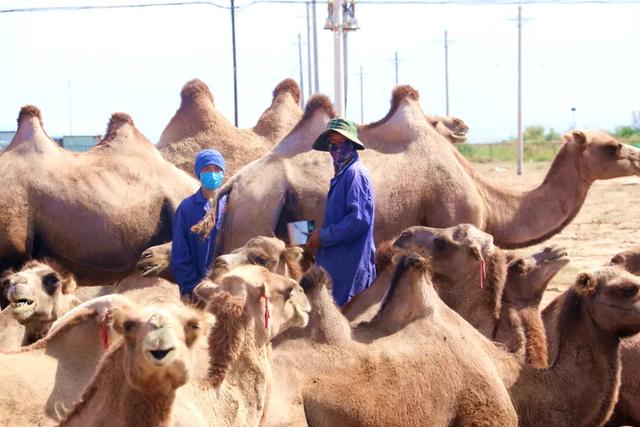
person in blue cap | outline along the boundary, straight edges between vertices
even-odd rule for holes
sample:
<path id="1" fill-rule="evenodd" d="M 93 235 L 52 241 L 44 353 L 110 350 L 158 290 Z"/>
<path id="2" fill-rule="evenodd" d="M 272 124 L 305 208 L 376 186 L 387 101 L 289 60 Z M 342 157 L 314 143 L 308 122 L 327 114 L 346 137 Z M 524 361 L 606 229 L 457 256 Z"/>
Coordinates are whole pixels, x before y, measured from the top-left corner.
<path id="1" fill-rule="evenodd" d="M 333 159 L 334 176 L 331 180 L 323 223 L 319 230 L 312 232 L 306 246 L 312 251 L 317 250 L 316 263 L 328 271 L 333 283 L 332 291 L 335 302 L 340 306 L 345 305 L 356 295 L 369 287 L 376 277 L 375 260 L 375 247 L 373 235 L 374 219 L 374 195 L 370 176 L 359 158 L 357 151 L 366 148 L 358 138 L 356 125 L 350 121 L 338 118 L 330 121 L 327 129 L 314 141 L 313 150 L 328 151 Z"/>
<path id="2" fill-rule="evenodd" d="M 175 213 L 173 224 L 173 238 L 170 268 L 180 289 L 181 296 L 191 300 L 193 290 L 202 279 L 206 277 L 215 253 L 216 238 L 221 226 L 227 199 L 226 195 L 220 198 L 217 205 L 216 216 L 216 224 L 212 232 L 207 238 L 203 239 L 197 234 L 191 231 L 191 227 L 200 221 L 212 207 L 211 202 L 224 179 L 225 167 L 225 161 L 223 157 L 218 151 L 211 149 L 206 149 L 197 154 L 195 162 L 195 172 L 200 181 L 201 187 L 194 194 L 182 201 Z"/>

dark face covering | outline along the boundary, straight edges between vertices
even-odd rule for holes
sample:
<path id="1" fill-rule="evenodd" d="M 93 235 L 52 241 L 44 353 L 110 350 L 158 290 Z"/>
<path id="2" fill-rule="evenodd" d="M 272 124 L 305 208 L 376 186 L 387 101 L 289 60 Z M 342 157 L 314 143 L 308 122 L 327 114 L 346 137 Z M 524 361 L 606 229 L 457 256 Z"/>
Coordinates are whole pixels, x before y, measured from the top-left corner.
<path id="1" fill-rule="evenodd" d="M 339 175 L 353 160 L 357 158 L 357 153 L 353 145 L 353 143 L 347 140 L 339 146 L 330 144 L 329 149 L 330 154 L 333 160 L 335 176 Z"/>

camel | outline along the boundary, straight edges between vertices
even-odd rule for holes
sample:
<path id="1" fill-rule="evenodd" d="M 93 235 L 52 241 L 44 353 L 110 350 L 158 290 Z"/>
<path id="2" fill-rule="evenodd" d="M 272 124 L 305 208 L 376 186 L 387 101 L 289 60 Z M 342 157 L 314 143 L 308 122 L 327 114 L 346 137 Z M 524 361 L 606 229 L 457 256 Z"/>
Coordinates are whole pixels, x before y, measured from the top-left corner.
<path id="1" fill-rule="evenodd" d="M 257 123 L 252 129 L 238 129 L 225 118 L 214 106 L 213 96 L 205 83 L 196 79 L 186 83 L 181 92 L 181 105 L 162 133 L 157 146 L 167 160 L 189 174 L 194 175 L 194 160 L 197 153 L 205 148 L 213 148 L 221 152 L 225 158 L 227 168 L 225 174 L 230 177 L 243 166 L 263 155 L 293 128 L 303 114 L 299 105 L 301 96 L 299 87 L 293 79 L 286 79 L 279 83 L 273 91 L 273 99 L 270 107 L 264 111 Z"/>
<path id="2" fill-rule="evenodd" d="M 370 324 L 352 330 L 336 306 L 327 288 L 327 276 L 314 266 L 305 273 L 302 283 L 313 305 L 308 327 L 314 331 L 311 337 L 284 341 L 274 348 L 273 389 L 267 420 L 267 425 L 365 425 L 372 426 L 395 425 L 461 425 L 516 426 L 517 419 L 511 400 L 492 363 L 486 359 L 480 348 L 467 344 L 458 324 L 465 322 L 441 302 L 433 288 L 413 279 L 422 278 L 428 283 L 426 260 L 416 257 L 403 257 L 398 264 L 391 293 L 380 311 Z M 480 334 L 469 327 L 473 334 Z"/>
<path id="3" fill-rule="evenodd" d="M 0 313 L 0 351 L 16 350 L 21 346 L 29 345 L 45 336 L 56 319 L 80 303 L 79 299 L 72 293 L 76 288 L 76 283 L 72 275 L 65 271 L 52 261 L 42 262 L 32 260 L 27 262 L 19 271 L 9 276 L 5 290 L 10 306 Z"/>
<path id="4" fill-rule="evenodd" d="M 236 249 L 226 255 L 219 256 L 214 262 L 209 279 L 214 281 L 223 274 L 240 265 L 260 265 L 272 272 L 299 280 L 302 274 L 301 265 L 303 250 L 299 247 L 286 247 L 284 242 L 278 238 L 259 236 L 251 239 L 242 247 Z M 159 276 L 171 281 L 173 278 L 169 269 L 172 245 L 168 243 L 149 248 L 143 252 L 137 266 L 143 277 Z"/>
<path id="5" fill-rule="evenodd" d="M 399 279 L 402 262 L 398 262 L 396 279 L 381 310 L 371 322 L 356 329 L 352 335 L 353 341 L 369 343 L 365 353 L 368 359 L 359 363 L 353 361 L 342 345 L 322 345 L 305 342 L 286 341 L 274 351 L 274 378 L 282 378 L 282 392 L 274 395 L 274 408 L 285 408 L 299 418 L 296 398 L 304 408 L 303 415 L 314 425 L 334 422 L 341 418 L 347 424 L 387 425 L 399 423 L 389 419 L 394 416 L 409 420 L 404 424 L 421 424 L 409 418 L 420 411 L 420 402 L 412 399 L 411 391 L 414 383 L 425 379 L 430 384 L 437 384 L 442 388 L 451 386 L 451 377 L 463 369 L 460 363 L 444 363 L 452 358 L 445 357 L 426 363 L 418 358 L 411 359 L 416 367 L 412 369 L 400 369 L 392 373 L 392 378 L 410 376 L 399 381 L 397 402 L 385 391 L 392 383 L 385 374 L 384 366 L 392 357 L 378 357 L 375 348 L 385 339 L 411 333 L 393 347 L 399 352 L 410 353 L 416 346 L 421 354 L 454 344 L 454 340 L 463 338 L 465 351 L 481 351 L 473 360 L 492 363 L 494 371 L 508 391 L 518 416 L 518 424 L 524 426 L 598 425 L 602 425 L 612 412 L 618 393 L 620 369 L 619 354 L 620 338 L 640 332 L 640 279 L 617 268 L 605 267 L 580 273 L 573 286 L 563 293 L 546 309 L 553 313 L 544 317 L 551 334 L 558 337 L 556 355 L 548 369 L 537 369 L 487 339 L 441 301 L 424 272 L 428 269 L 426 265 L 406 277 L 407 283 Z M 341 320 L 339 311 L 323 307 L 324 316 L 332 316 L 332 321 L 314 322 L 317 327 L 334 328 Z M 428 378 L 434 366 L 444 366 L 451 374 L 441 382 Z M 453 328 L 453 336 L 439 334 L 434 324 L 439 321 Z M 441 336 L 426 349 L 418 345 L 424 337 L 432 335 Z M 442 390 L 438 390 L 443 399 L 437 403 L 448 404 L 452 398 Z M 583 372 L 589 372 L 589 381 L 584 381 Z M 403 291 L 408 288 L 418 289 L 411 294 Z M 384 399 L 385 405 L 377 404 L 378 398 Z M 428 319 L 432 322 L 427 328 L 423 323 Z M 434 415 L 430 412 L 427 419 L 432 420 Z M 325 331 L 321 336 L 333 336 Z M 292 379 L 301 376 L 297 383 Z"/>
<path id="6" fill-rule="evenodd" d="M 428 123 L 420 106 L 418 92 L 408 86 L 394 88 L 390 112 L 380 121 L 360 127 L 359 136 L 367 148 L 359 156 L 371 174 L 376 200 L 376 220 L 374 236 L 377 243 L 391 238 L 412 225 L 443 227 L 464 223 L 469 223 L 494 236 L 496 245 L 506 249 L 528 246 L 543 241 L 562 230 L 576 215 L 584 201 L 590 186 L 595 180 L 640 174 L 640 149 L 621 143 L 605 133 L 588 130 L 568 133 L 542 184 L 535 189 L 525 192 L 506 188 L 481 176 L 463 156 Z M 284 236 L 283 224 L 299 219 L 314 220 L 318 227 L 322 223 L 329 183 L 333 173 L 331 158 L 325 153 L 311 150 L 312 141 L 324 130 L 329 119 L 336 115 L 327 97 L 315 96 L 308 102 L 302 119 L 290 133 L 266 155 L 243 168 L 219 190 L 218 197 L 228 195 L 223 230 L 218 236 L 225 252 L 242 245 L 253 236 L 269 234 L 273 230 Z M 195 229 L 206 235 L 212 227 L 214 215 L 210 213 Z"/>
<path id="7" fill-rule="evenodd" d="M 151 246 L 171 239 L 172 217 L 179 203 L 198 188 L 198 182 L 164 160 L 158 151 L 136 128 L 130 116 L 124 113 L 116 113 L 111 116 L 105 136 L 98 145 L 85 153 L 74 153 L 63 149 L 49 138 L 43 128 L 40 111 L 34 105 L 21 108 L 18 120 L 18 130 L 10 145 L 0 156 L 0 175 L 4 176 L 0 195 L 0 271 L 19 264 L 30 258 L 50 257 L 74 274 L 80 284 L 95 285 L 124 277 L 133 269 L 141 251 Z"/>
<path id="8" fill-rule="evenodd" d="M 640 362 L 640 334 L 623 339 L 621 347 L 621 361 L 622 365 L 621 382 L 619 396 L 614 413 L 608 423 L 607 426 L 636 425 L 640 425 L 640 376 L 637 367 Z M 614 255 L 608 264 L 612 266 L 617 266 L 637 276 L 640 275 L 640 251 L 637 247 Z"/>
<path id="9" fill-rule="evenodd" d="M 109 295 L 86 302 L 74 308 L 54 322 L 48 335 L 44 338 L 31 345 L 10 353 L 0 353 L 0 363 L 3 367 L 0 376 L 0 414 L 4 423 L 17 426 L 32 425 L 53 425 L 60 421 L 62 416 L 81 395 L 84 386 L 88 384 L 101 358 L 105 352 L 105 346 L 113 342 L 115 338 L 108 324 L 108 312 L 116 307 L 125 307 L 130 304 L 128 298 L 118 295 Z"/>
<path id="10" fill-rule="evenodd" d="M 200 414 L 187 411 L 174 411 L 174 403 L 177 389 L 185 385 L 192 376 L 200 337 L 207 334 L 204 314 L 193 309 L 174 304 L 159 304 L 142 308 L 130 307 L 114 312 L 114 329 L 124 338 L 105 355 L 90 383 L 84 391 L 80 400 L 59 426 L 134 426 L 207 425 Z"/>
<path id="11" fill-rule="evenodd" d="M 464 224 L 443 229 L 415 226 L 403 231 L 393 247 L 383 244 L 378 251 L 378 277 L 371 287 L 357 296 L 343 311 L 346 317 L 354 323 L 369 320 L 375 314 L 388 291 L 395 266 L 389 258 L 401 248 L 416 250 L 429 258 L 433 284 L 441 299 L 489 339 L 502 343 L 513 353 L 524 354 L 528 362 L 538 367 L 546 367 L 547 353 L 544 329 L 538 310 L 544 290 L 552 277 L 567 264 L 566 252 L 561 248 L 550 247 L 527 257 L 505 252 L 494 246 L 492 237 L 471 225 Z M 483 262 L 485 266 L 484 277 L 480 280 Z"/>
<path id="12" fill-rule="evenodd" d="M 427 115 L 425 115 L 427 122 L 437 130 L 440 134 L 446 138 L 453 144 L 465 143 L 467 140 L 467 135 L 469 131 L 469 127 L 462 119 L 452 116 Z"/>

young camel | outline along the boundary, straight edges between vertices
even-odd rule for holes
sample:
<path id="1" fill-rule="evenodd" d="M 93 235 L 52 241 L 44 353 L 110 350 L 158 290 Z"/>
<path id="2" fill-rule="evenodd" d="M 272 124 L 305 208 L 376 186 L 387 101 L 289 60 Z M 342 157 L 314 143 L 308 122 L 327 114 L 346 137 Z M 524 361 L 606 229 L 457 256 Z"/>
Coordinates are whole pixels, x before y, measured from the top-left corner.
<path id="1" fill-rule="evenodd" d="M 61 419 L 61 414 L 79 398 L 85 385 L 88 384 L 101 358 L 105 352 L 105 345 L 112 342 L 111 328 L 107 328 L 108 310 L 115 307 L 128 305 L 130 300 L 118 295 L 110 295 L 92 300 L 82 304 L 68 312 L 53 324 L 47 336 L 33 344 L 11 353 L 0 353 L 0 418 L 6 423 L 14 425 L 33 425 L 46 426 L 55 424 Z"/>
<path id="2" fill-rule="evenodd" d="M 22 346 L 31 344 L 47 334 L 53 322 L 59 317 L 80 303 L 78 299 L 73 293 L 76 288 L 76 283 L 72 275 L 64 270 L 55 262 L 50 260 L 42 261 L 31 260 L 24 264 L 20 271 L 6 275 L 4 281 L 4 290 L 9 306 L 0 313 L 0 351 L 8 351 L 15 350 Z"/>
<path id="3" fill-rule="evenodd" d="M 311 336 L 282 342 L 274 351 L 274 390 L 269 409 L 268 425 L 364 425 L 373 426 L 396 425 L 458 425 L 515 426 L 518 420 L 507 392 L 491 362 L 484 357 L 480 347 L 469 346 L 459 330 L 463 320 L 440 301 L 425 274 L 429 265 L 424 259 L 412 256 L 400 259 L 389 296 L 372 322 L 353 331 L 334 303 L 326 286 L 327 276 L 315 267 L 305 273 L 302 283 L 313 304 L 309 325 Z M 480 335 L 469 326 L 467 333 Z"/>
<path id="4" fill-rule="evenodd" d="M 640 332 L 640 278 L 616 268 L 607 267 L 580 273 L 574 285 L 554 301 L 550 308 L 552 315 L 545 318 L 552 334 L 558 337 L 557 355 L 549 369 L 537 369 L 492 343 L 441 302 L 425 274 L 408 275 L 408 284 L 421 290 L 411 295 L 397 296 L 401 287 L 394 285 L 387 302 L 371 324 L 357 329 L 361 335 L 354 334 L 354 338 L 361 341 L 369 334 L 368 363 L 352 363 L 350 355 L 341 347 L 315 346 L 315 355 L 304 353 L 314 345 L 308 342 L 286 343 L 276 349 L 276 363 L 282 353 L 279 375 L 288 368 L 302 378 L 294 384 L 290 376 L 283 379 L 282 388 L 291 387 L 288 397 L 299 397 L 304 392 L 302 401 L 306 415 L 321 424 L 326 420 L 332 421 L 344 416 L 349 421 L 357 417 L 365 417 L 369 425 L 395 424 L 386 417 L 403 415 L 403 420 L 420 411 L 419 402 L 415 402 L 403 392 L 411 389 L 412 383 L 428 376 L 435 365 L 445 365 L 452 375 L 462 368 L 459 364 L 450 365 L 451 358 L 440 357 L 437 362 L 421 363 L 419 359 L 412 359 L 416 364 L 415 368 L 395 372 L 393 378 L 409 375 L 413 379 L 401 381 L 402 401 L 387 405 L 376 404 L 378 390 L 389 388 L 376 386 L 378 379 L 386 380 L 377 366 L 392 358 L 376 358 L 373 349 L 383 338 L 412 333 L 404 337 L 402 344 L 396 343 L 395 351 L 408 353 L 427 336 L 437 335 L 435 326 L 412 328 L 429 319 L 439 319 L 454 327 L 456 337 L 463 338 L 465 351 L 478 351 L 483 354 L 473 357 L 476 362 L 491 362 L 496 373 L 508 390 L 518 414 L 518 424 L 525 426 L 564 426 L 569 421 L 573 425 L 602 425 L 611 414 L 617 397 L 620 371 L 619 352 L 620 338 Z M 280 406 L 296 414 L 296 408 L 292 401 L 279 399 Z M 445 341 L 441 338 L 429 348 L 453 344 L 455 338 L 447 336 Z M 353 380 L 353 373 L 370 374 L 371 382 Z M 441 387 L 452 387 L 450 376 L 444 381 L 428 381 Z M 334 315 L 334 322 L 322 322 L 326 327 L 340 320 Z M 584 372 L 589 373 L 590 381 L 584 381 Z M 334 353 L 330 359 L 323 351 Z M 410 413 L 404 413 L 406 405 L 410 407 Z M 388 311 L 390 306 L 396 306 L 395 310 Z M 340 365 L 336 367 L 335 360 L 340 360 Z M 381 398 L 390 398 L 386 392 Z M 444 403 L 452 399 L 445 396 Z"/>
<path id="5" fill-rule="evenodd" d="M 412 227 L 404 231 L 396 242 L 396 248 L 385 244 L 378 253 L 379 276 L 371 287 L 354 299 L 344 311 L 346 317 L 355 322 L 370 319 L 388 291 L 395 266 L 389 262 L 391 256 L 404 248 L 409 248 L 425 254 L 430 260 L 433 284 L 442 300 L 488 338 L 506 345 L 512 353 L 525 354 L 526 359 L 536 367 L 545 367 L 547 358 L 546 341 L 543 324 L 537 311 L 542 295 L 550 279 L 568 262 L 562 249 L 550 248 L 528 257 L 519 257 L 505 252 L 494 246 L 491 236 L 470 225 L 460 225 L 443 229 L 423 227 Z M 482 262 L 485 266 L 485 276 L 480 280 Z"/>
<path id="6" fill-rule="evenodd" d="M 251 239 L 243 246 L 232 251 L 228 254 L 217 257 L 214 263 L 209 279 L 214 281 L 223 274 L 240 265 L 260 265 L 277 274 L 285 275 L 299 281 L 302 274 L 301 263 L 303 256 L 303 250 L 298 247 L 287 247 L 283 241 L 274 237 L 259 236 Z M 146 277 L 159 276 L 174 281 L 169 268 L 171 256 L 172 241 L 162 245 L 154 246 L 149 248 L 143 252 L 136 268 Z"/>
<path id="7" fill-rule="evenodd" d="M 192 376 L 199 338 L 207 333 L 205 314 L 177 304 L 160 304 L 142 308 L 132 307 L 114 312 L 114 329 L 125 338 L 113 347 L 102 360 L 91 382 L 74 408 L 62 422 L 60 426 L 170 426 L 174 425 L 193 426 L 203 426 L 207 425 L 201 414 L 184 408 L 174 410 L 177 389 L 185 385 Z"/>

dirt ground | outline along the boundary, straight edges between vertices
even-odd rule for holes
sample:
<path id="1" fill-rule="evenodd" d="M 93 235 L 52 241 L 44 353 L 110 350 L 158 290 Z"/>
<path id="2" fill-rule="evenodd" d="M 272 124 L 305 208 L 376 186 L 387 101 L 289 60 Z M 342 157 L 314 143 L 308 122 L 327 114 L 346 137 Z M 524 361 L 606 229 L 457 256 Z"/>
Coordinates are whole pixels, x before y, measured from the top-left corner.
<path id="1" fill-rule="evenodd" d="M 543 302 L 544 306 L 570 285 L 580 270 L 599 266 L 606 262 L 616 253 L 640 245 L 637 238 L 640 227 L 640 177 L 627 177 L 611 180 L 595 182 L 589 191 L 586 201 L 575 219 L 560 233 L 545 242 L 534 247 L 525 249 L 526 253 L 550 245 L 561 245 L 567 249 L 571 262 L 557 274 L 548 287 Z M 474 165 L 485 176 L 520 190 L 533 189 L 542 181 L 551 163 L 528 163 L 524 165 L 524 174 L 517 176 L 515 163 L 487 163 Z"/>

